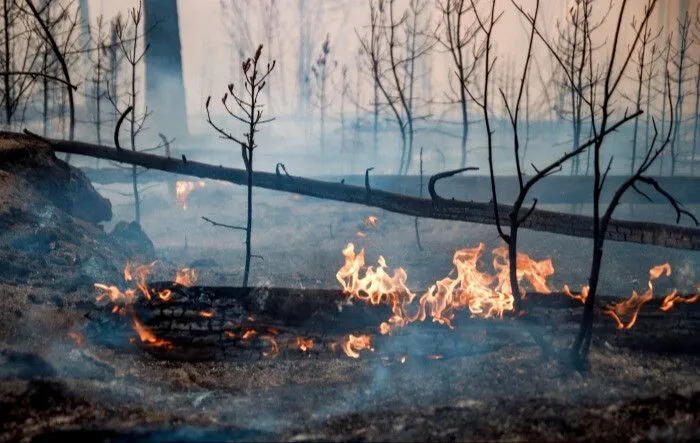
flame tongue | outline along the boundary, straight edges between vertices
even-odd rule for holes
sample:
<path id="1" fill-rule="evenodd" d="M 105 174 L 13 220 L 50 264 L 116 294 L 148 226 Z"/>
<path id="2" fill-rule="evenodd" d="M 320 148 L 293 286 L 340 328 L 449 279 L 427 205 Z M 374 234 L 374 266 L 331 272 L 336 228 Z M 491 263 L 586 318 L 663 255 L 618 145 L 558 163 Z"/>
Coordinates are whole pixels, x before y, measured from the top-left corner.
<path id="1" fill-rule="evenodd" d="M 424 321 L 429 314 L 433 321 L 450 326 L 457 310 L 468 309 L 471 315 L 486 318 L 503 316 L 504 312 L 514 310 L 514 298 L 511 292 L 508 253 L 507 247 L 500 247 L 493 251 L 493 266 L 497 273 L 493 276 L 478 269 L 478 264 L 485 248 L 483 242 L 474 248 L 461 249 L 455 252 L 453 260 L 457 275 L 453 278 L 449 276 L 436 282 L 420 297 L 416 306 L 410 306 L 417 297 L 406 285 L 407 275 L 404 269 L 398 267 L 391 275 L 386 271 L 387 265 L 385 259 L 380 256 L 377 267 L 365 267 L 365 252 L 363 248 L 357 255 L 353 244 L 349 243 L 342 252 L 345 258 L 345 263 L 335 275 L 345 293 L 360 300 L 374 304 L 384 303 L 391 306 L 392 314 L 389 320 L 380 325 L 380 332 L 387 335 L 395 327 L 402 327 L 414 321 Z M 551 293 L 545 280 L 555 272 L 551 260 L 535 261 L 525 254 L 519 253 L 517 257 L 517 281 L 527 280 L 538 292 Z"/>
<path id="2" fill-rule="evenodd" d="M 138 320 L 133 309 L 133 305 L 140 293 L 146 301 L 152 302 L 153 294 L 157 294 L 158 299 L 162 302 L 169 302 L 172 298 L 173 292 L 169 289 L 163 289 L 159 291 L 153 290 L 148 286 L 148 277 L 159 262 L 155 261 L 142 265 L 136 265 L 128 260 L 123 270 L 124 281 L 136 283 L 136 288 L 130 288 L 123 291 L 116 286 L 99 283 L 93 284 L 99 293 L 96 297 L 97 302 L 106 301 L 113 303 L 112 312 L 123 315 L 127 313 L 131 316 L 133 329 L 138 335 L 141 342 L 153 347 L 172 348 L 172 343 L 158 337 Z M 196 272 L 192 269 L 186 268 L 176 271 L 175 283 L 186 286 L 193 284 L 197 279 Z M 201 317 L 210 318 L 214 315 L 214 311 L 203 311 L 199 313 Z"/>
<path id="3" fill-rule="evenodd" d="M 671 268 L 669 262 L 664 264 L 652 267 L 649 271 L 648 289 L 640 296 L 634 289 L 631 296 L 628 300 L 604 308 L 603 312 L 612 317 L 616 324 L 616 329 L 631 329 L 635 324 L 642 306 L 653 299 L 654 290 L 653 281 L 657 279 L 662 275 L 670 276 L 671 272 Z M 668 309 L 674 304 L 670 301 L 675 294 L 675 290 L 665 298 L 662 304 L 662 310 L 668 298 L 670 305 Z M 626 321 L 622 320 L 626 317 Z"/>

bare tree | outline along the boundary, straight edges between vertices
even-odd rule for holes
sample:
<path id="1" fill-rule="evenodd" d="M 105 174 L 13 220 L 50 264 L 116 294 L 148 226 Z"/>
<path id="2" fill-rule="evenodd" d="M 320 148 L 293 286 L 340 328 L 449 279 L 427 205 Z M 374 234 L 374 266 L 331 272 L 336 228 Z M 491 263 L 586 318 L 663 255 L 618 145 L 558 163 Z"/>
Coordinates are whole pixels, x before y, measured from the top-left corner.
<path id="1" fill-rule="evenodd" d="M 126 94 L 112 95 L 112 91 L 117 90 L 117 85 L 108 85 L 107 90 L 108 98 L 115 110 L 120 116 L 115 129 L 115 144 L 120 148 L 118 139 L 121 123 L 125 120 L 129 123 L 128 129 L 130 148 L 133 152 L 137 150 L 136 138 L 143 131 L 145 123 L 149 115 L 147 103 L 143 103 L 143 111 L 139 112 L 141 105 L 138 100 L 140 96 L 138 88 L 139 80 L 137 76 L 137 72 L 144 59 L 145 54 L 149 49 L 147 45 L 142 47 L 143 41 L 143 35 L 141 28 L 143 17 L 142 3 L 140 0 L 137 6 L 129 10 L 127 21 L 119 15 L 114 23 L 114 37 L 120 55 L 119 59 L 126 63 L 128 76 L 127 85 L 128 90 Z M 135 165 L 131 167 L 132 189 L 134 200 L 135 221 L 140 224 L 141 218 L 140 206 L 141 202 L 138 181 L 138 177 L 140 173 Z M 119 70 L 115 66 L 115 72 Z"/>
<path id="2" fill-rule="evenodd" d="M 690 32 L 690 19 L 687 9 L 682 18 L 677 21 L 678 25 L 678 42 L 677 46 L 672 45 L 675 54 L 672 60 L 672 64 L 675 70 L 675 74 L 673 80 L 676 91 L 675 116 L 672 116 L 676 123 L 672 139 L 670 151 L 671 157 L 671 175 L 675 175 L 676 171 L 680 147 L 682 142 L 683 108 L 685 98 L 690 95 L 686 84 L 691 78 L 688 74 L 688 52 L 692 44 L 692 36 Z"/>
<path id="3" fill-rule="evenodd" d="M 329 96 L 329 84 L 332 76 L 338 65 L 337 60 L 330 61 L 331 46 L 330 45 L 330 36 L 328 33 L 325 39 L 321 46 L 321 50 L 313 65 L 311 67 L 312 78 L 313 80 L 311 89 L 315 99 L 315 106 L 319 109 L 320 119 L 320 144 L 321 152 L 325 152 L 325 139 L 326 131 L 325 127 L 326 119 L 326 114 L 332 102 Z"/>
<path id="4" fill-rule="evenodd" d="M 634 79 L 636 83 L 636 90 L 635 95 L 631 100 L 635 109 L 642 109 L 643 89 L 646 82 L 647 89 L 650 89 L 651 78 L 653 74 L 653 65 L 656 61 L 654 57 L 658 58 L 655 42 L 661 34 L 662 30 L 661 28 L 654 32 L 650 27 L 649 21 L 647 19 L 641 33 L 639 44 L 639 48 L 635 56 L 636 72 Z M 634 124 L 632 136 L 632 149 L 630 165 L 630 174 L 634 174 L 636 170 L 637 152 L 639 125 L 639 115 L 634 120 Z M 646 110 L 647 126 L 650 118 L 649 112 L 650 91 L 647 91 L 647 103 Z M 645 146 L 649 146 L 648 142 L 649 128 L 647 127 L 645 131 L 646 135 L 645 142 Z M 633 28 L 636 26 L 633 22 Z"/>
<path id="5" fill-rule="evenodd" d="M 213 122 L 209 108 L 211 96 L 207 98 L 205 105 L 208 123 L 224 138 L 231 141 L 240 146 L 242 157 L 247 175 L 247 221 L 245 227 L 234 226 L 213 222 L 209 219 L 204 219 L 216 225 L 245 231 L 246 254 L 243 281 L 243 286 L 248 287 L 251 256 L 252 212 L 253 164 L 253 157 L 254 151 L 257 146 L 255 138 L 259 125 L 272 121 L 272 119 L 262 119 L 262 105 L 260 101 L 260 93 L 266 85 L 266 81 L 276 65 L 274 60 L 261 69 L 260 57 L 264 46 L 260 45 L 253 56 L 242 63 L 242 71 L 244 78 L 243 92 L 237 92 L 233 84 L 229 84 L 226 92 L 221 101 L 228 114 L 235 120 L 244 124 L 246 130 L 242 138 L 227 131 Z M 235 102 L 235 106 L 229 106 L 228 96 Z"/>
<path id="6" fill-rule="evenodd" d="M 395 0 L 370 0 L 370 35 L 360 38 L 360 42 L 370 61 L 375 82 L 393 116 L 401 137 L 401 158 L 398 172 L 403 175 L 409 171 L 413 154 L 413 145 L 416 121 L 424 117 L 417 114 L 419 98 L 414 95 L 415 65 L 417 60 L 431 50 L 433 42 L 428 36 L 430 23 L 425 21 L 423 17 L 427 7 L 427 0 L 410 0 L 408 8 L 398 17 L 395 10 Z"/>
<path id="7" fill-rule="evenodd" d="M 71 82 L 71 78 L 68 65 L 66 58 L 67 49 L 64 45 L 62 49 L 57 42 L 47 24 L 42 16 L 40 11 L 36 8 L 31 0 L 26 0 L 26 4 L 43 32 L 42 36 L 49 44 L 53 52 L 54 57 L 59 64 L 62 72 L 62 77 L 66 85 L 65 89 L 68 95 L 69 111 L 69 132 L 68 136 L 69 140 L 74 140 L 75 136 L 75 106 L 73 92 L 76 88 Z M 67 46 L 71 40 L 71 35 L 78 22 L 77 18 L 72 21 L 73 25 L 70 27 L 70 31 L 65 38 Z M 67 155 L 66 161 L 69 161 L 71 155 Z"/>
<path id="8" fill-rule="evenodd" d="M 440 0 L 437 5 L 442 16 L 442 23 L 441 32 L 436 33 L 435 39 L 450 55 L 452 67 L 448 74 L 449 84 L 452 94 L 452 101 L 459 105 L 462 124 L 461 140 L 460 147 L 461 151 L 460 168 L 466 167 L 467 161 L 467 144 L 470 126 L 467 88 L 478 65 L 479 58 L 484 54 L 484 45 L 475 45 L 475 36 L 478 30 L 476 22 L 472 17 L 474 9 L 471 3 L 465 0 Z M 456 78 L 456 85 L 451 81 Z"/>

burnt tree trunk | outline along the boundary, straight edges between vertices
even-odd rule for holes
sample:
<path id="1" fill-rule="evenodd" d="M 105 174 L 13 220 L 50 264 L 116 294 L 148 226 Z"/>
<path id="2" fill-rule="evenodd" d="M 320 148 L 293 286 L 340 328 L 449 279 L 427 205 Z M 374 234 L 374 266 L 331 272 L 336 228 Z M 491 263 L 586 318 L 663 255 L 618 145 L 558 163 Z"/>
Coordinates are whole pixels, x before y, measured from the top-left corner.
<path id="1" fill-rule="evenodd" d="M 166 132 L 173 137 L 183 139 L 188 135 L 186 106 L 184 93 L 185 89 L 183 75 L 178 11 L 176 1 L 168 0 L 145 0 L 144 4 L 145 22 L 145 45 L 149 48 L 145 55 L 146 101 L 152 111 L 153 125 L 159 132 Z"/>

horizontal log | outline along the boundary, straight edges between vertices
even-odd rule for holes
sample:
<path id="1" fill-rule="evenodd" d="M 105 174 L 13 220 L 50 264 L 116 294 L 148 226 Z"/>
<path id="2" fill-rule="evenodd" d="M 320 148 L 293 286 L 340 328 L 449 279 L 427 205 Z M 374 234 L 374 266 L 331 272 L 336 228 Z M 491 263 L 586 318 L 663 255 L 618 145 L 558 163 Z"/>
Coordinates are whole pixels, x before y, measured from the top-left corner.
<path id="1" fill-rule="evenodd" d="M 393 212 L 412 216 L 486 224 L 496 224 L 492 204 L 451 199 L 437 201 L 342 183 L 327 182 L 273 173 L 254 172 L 253 179 L 254 186 L 326 199 L 358 204 L 380 208 Z M 74 141 L 42 139 L 54 151 L 100 158 L 179 174 L 224 181 L 242 185 L 247 184 L 247 171 L 240 169 L 228 168 L 181 159 L 177 159 Z M 611 220 L 606 235 L 607 240 L 653 245 L 677 249 L 700 250 L 700 229 L 647 222 Z M 584 238 L 593 238 L 593 221 L 592 217 L 536 209 L 521 225 L 522 228 Z M 508 225 L 511 206 L 499 205 L 498 210 L 504 225 Z M 523 214 L 529 209 L 524 207 Z"/>
<path id="2" fill-rule="evenodd" d="M 540 204 L 592 204 L 592 176 L 580 176 L 554 175 L 536 184 L 529 194 L 532 198 L 537 198 Z M 439 194 L 445 198 L 476 201 L 488 201 L 491 197 L 490 178 L 485 175 L 462 175 L 442 180 L 435 186 Z M 685 204 L 700 204 L 700 177 L 670 176 L 654 177 L 664 189 L 673 190 L 674 197 Z M 373 184 L 377 189 L 414 196 L 419 196 L 420 176 L 376 175 L 371 178 Z M 119 168 L 101 168 L 81 167 L 81 169 L 93 183 L 104 184 L 131 184 L 131 173 Z M 499 199 L 506 203 L 511 203 L 518 191 L 517 177 L 511 175 L 496 177 Z M 187 176 L 178 176 L 158 170 L 148 170 L 139 176 L 139 183 L 163 183 L 175 180 L 188 180 Z M 615 189 L 620 186 L 627 176 L 607 176 L 605 189 L 601 196 L 601 204 L 608 204 Z M 624 195 L 621 204 L 668 205 L 667 201 L 660 198 L 649 201 L 638 193 L 631 192 Z M 326 182 L 339 182 L 343 180 L 350 185 L 363 185 L 364 175 L 350 175 L 342 176 L 328 175 L 314 178 Z"/>
<path id="3" fill-rule="evenodd" d="M 369 334 L 377 351 L 371 358 L 393 358 L 403 355 L 424 359 L 436 355 L 447 358 L 490 352 L 505 346 L 533 346 L 522 334 L 524 324 L 519 316 L 509 320 L 471 318 L 466 311 L 455 318 L 454 330 L 428 320 L 393 330 L 391 336 L 382 336 L 378 331 L 379 324 L 388 318 L 390 311 L 386 305 L 375 306 L 360 302 L 348 303 L 341 290 L 285 288 L 185 287 L 172 283 L 160 282 L 151 284 L 152 301 L 140 299 L 133 311 L 141 323 L 167 345 L 156 346 L 135 341 L 140 348 L 161 359 L 194 361 L 227 359 L 254 360 L 265 358 L 332 358 L 343 354 L 339 346 L 349 334 Z M 700 339 L 695 332 L 700 324 L 700 303 L 679 306 L 668 312 L 659 311 L 659 299 L 643 307 L 632 331 L 618 331 L 613 320 L 602 314 L 601 308 L 607 304 L 620 302 L 622 298 L 602 297 L 597 320 L 599 334 L 608 344 L 635 349 L 672 351 L 688 353 L 699 351 Z M 546 294 L 528 293 L 522 304 L 524 309 L 538 319 L 539 328 L 547 335 L 573 334 L 572 330 L 580 321 L 583 304 L 560 293 Z M 314 342 L 311 350 L 300 350 L 295 340 L 300 337 Z M 116 328 L 108 321 L 102 327 L 110 337 L 114 337 Z M 168 301 L 161 301 L 155 294 L 165 289 L 171 290 Z M 114 322 L 123 318 L 110 313 L 105 312 Z M 134 337 L 130 328 L 125 330 L 125 336 Z"/>

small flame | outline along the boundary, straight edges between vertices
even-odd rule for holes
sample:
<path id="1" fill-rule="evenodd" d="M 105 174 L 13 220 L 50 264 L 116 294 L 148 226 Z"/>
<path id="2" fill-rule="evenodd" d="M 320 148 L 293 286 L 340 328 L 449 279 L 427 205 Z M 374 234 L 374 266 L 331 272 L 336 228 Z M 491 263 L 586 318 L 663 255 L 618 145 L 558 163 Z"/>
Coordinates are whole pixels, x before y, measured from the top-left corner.
<path id="1" fill-rule="evenodd" d="M 214 315 L 214 310 L 208 310 L 210 311 L 204 310 L 200 311 L 199 311 L 198 315 L 201 317 L 206 318 L 212 318 Z"/>
<path id="2" fill-rule="evenodd" d="M 161 339 L 157 337 L 148 329 L 144 326 L 134 317 L 132 317 L 134 330 L 138 333 L 141 342 L 149 343 L 149 346 L 158 347 L 172 348 L 172 344 L 168 341 Z"/>
<path id="3" fill-rule="evenodd" d="M 242 340 L 248 340 L 252 337 L 256 335 L 257 333 L 255 330 L 251 329 L 247 330 L 246 330 L 242 336 Z"/>
<path id="4" fill-rule="evenodd" d="M 356 236 L 360 238 L 363 238 L 367 236 L 367 234 L 362 231 L 357 231 Z"/>
<path id="5" fill-rule="evenodd" d="M 400 360 L 401 364 L 404 364 L 405 363 L 407 358 L 405 357 L 407 356 L 401 356 Z"/>
<path id="6" fill-rule="evenodd" d="M 176 200 L 185 211 L 187 208 L 187 200 L 192 191 L 197 187 L 201 188 L 206 186 L 206 183 L 201 180 L 197 182 L 191 181 L 177 181 L 175 186 L 176 194 Z"/>
<path id="7" fill-rule="evenodd" d="M 685 297 L 677 294 L 677 290 L 674 290 L 663 299 L 660 309 L 663 311 L 668 311 L 672 309 L 676 303 L 684 303 L 689 304 L 697 302 L 700 298 L 700 283 L 696 287 L 696 294 L 692 296 Z"/>
<path id="8" fill-rule="evenodd" d="M 236 335 L 233 331 L 227 330 L 225 330 L 224 333 L 227 337 L 231 338 L 235 338 L 236 336 Z"/>
<path id="9" fill-rule="evenodd" d="M 379 221 L 378 217 L 374 215 L 371 215 L 363 219 L 363 224 L 368 227 L 376 227 Z"/>
<path id="10" fill-rule="evenodd" d="M 196 270 L 189 268 L 184 268 L 176 271 L 175 283 L 184 286 L 188 287 L 193 285 L 197 280 L 197 275 Z"/>
<path id="11" fill-rule="evenodd" d="M 164 289 L 164 290 L 159 291 L 158 295 L 159 299 L 165 302 L 169 301 L 172 297 L 172 291 L 168 289 Z"/>
<path id="12" fill-rule="evenodd" d="M 573 293 L 566 283 L 563 288 L 563 293 L 571 298 L 575 300 L 579 300 L 581 303 L 585 303 L 588 296 L 589 290 L 590 289 L 589 285 L 583 285 L 580 293 Z"/>
<path id="13" fill-rule="evenodd" d="M 313 349 L 314 344 L 312 339 L 305 339 L 301 337 L 297 337 L 296 340 L 296 347 L 303 352 L 306 352 L 312 349 Z"/>
<path id="14" fill-rule="evenodd" d="M 640 296 L 634 289 L 631 296 L 628 300 L 604 308 L 603 312 L 612 317 L 616 324 L 616 329 L 631 329 L 635 324 L 642 306 L 653 299 L 654 289 L 652 282 L 664 274 L 667 276 L 671 276 L 671 267 L 669 263 L 664 264 L 652 267 L 649 271 L 648 289 Z M 665 298 L 668 298 L 674 295 L 675 290 Z M 627 322 L 623 321 L 623 317 L 628 317 Z"/>
<path id="15" fill-rule="evenodd" d="M 346 355 L 352 358 L 356 359 L 360 357 L 359 351 L 366 349 L 373 351 L 373 349 L 371 346 L 371 338 L 369 335 L 365 335 L 355 336 L 349 333 L 347 340 L 342 344 L 342 348 Z"/>

